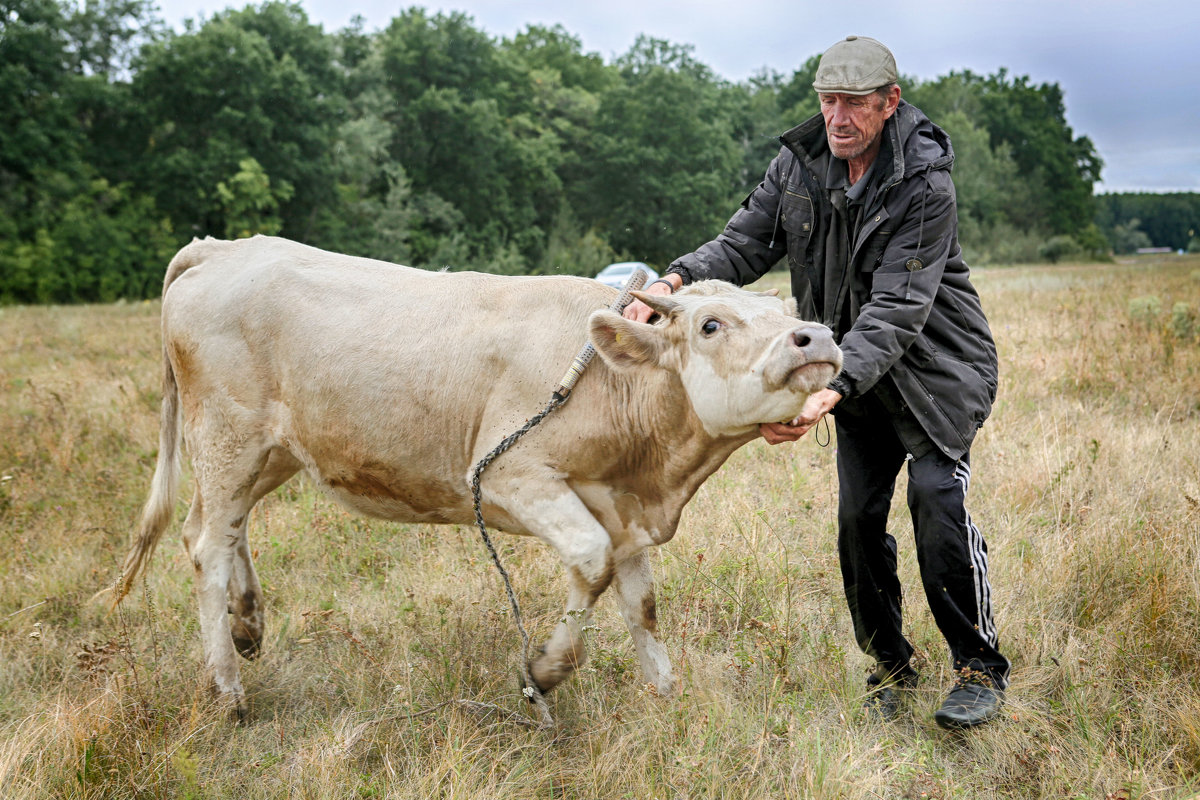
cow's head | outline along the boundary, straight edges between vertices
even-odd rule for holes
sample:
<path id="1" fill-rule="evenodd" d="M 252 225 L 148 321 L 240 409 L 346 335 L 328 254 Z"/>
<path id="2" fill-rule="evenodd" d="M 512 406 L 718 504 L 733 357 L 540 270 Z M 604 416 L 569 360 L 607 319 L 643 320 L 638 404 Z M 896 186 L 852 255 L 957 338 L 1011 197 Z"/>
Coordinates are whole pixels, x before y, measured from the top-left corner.
<path id="1" fill-rule="evenodd" d="M 598 311 L 590 317 L 590 340 L 605 361 L 616 370 L 661 369 L 677 372 L 694 410 L 707 432 L 714 436 L 744 435 L 761 423 L 791 420 L 799 413 L 808 395 L 826 386 L 841 369 L 842 355 L 827 327 L 795 319 L 795 300 L 782 301 L 772 293 L 752 293 L 719 281 L 701 281 L 669 297 L 633 293 L 658 313 L 659 319 L 654 325 L 632 322 L 611 311 Z"/>

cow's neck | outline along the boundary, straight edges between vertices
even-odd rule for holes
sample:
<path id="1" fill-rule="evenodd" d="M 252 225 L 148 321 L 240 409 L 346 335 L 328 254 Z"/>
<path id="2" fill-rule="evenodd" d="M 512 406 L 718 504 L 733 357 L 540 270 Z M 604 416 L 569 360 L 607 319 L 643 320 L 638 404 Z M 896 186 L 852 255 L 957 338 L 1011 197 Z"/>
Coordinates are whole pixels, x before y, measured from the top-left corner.
<path id="1" fill-rule="evenodd" d="M 735 450 L 758 436 L 756 430 L 737 436 L 711 436 L 692 409 L 678 376 L 662 371 L 629 374 L 615 372 L 601 365 L 607 395 L 615 400 L 609 407 L 611 417 L 608 423 L 622 444 L 615 471 L 638 476 L 641 485 L 636 490 L 647 505 L 659 505 L 667 539 L 673 534 L 683 508 L 704 481 L 723 464 Z"/>

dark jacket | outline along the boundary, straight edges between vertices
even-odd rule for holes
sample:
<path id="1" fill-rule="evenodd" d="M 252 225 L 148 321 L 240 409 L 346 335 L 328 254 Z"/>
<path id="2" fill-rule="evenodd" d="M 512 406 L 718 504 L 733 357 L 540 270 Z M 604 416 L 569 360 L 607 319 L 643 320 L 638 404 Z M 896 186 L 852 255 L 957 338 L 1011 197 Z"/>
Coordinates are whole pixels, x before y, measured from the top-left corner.
<path id="1" fill-rule="evenodd" d="M 833 330 L 844 353 L 844 370 L 830 386 L 845 396 L 836 409 L 852 413 L 860 399 L 878 385 L 886 396 L 893 387 L 934 445 L 952 459 L 962 457 L 989 413 L 996 394 L 998 372 L 996 348 L 958 243 L 955 192 L 950 173 L 954 157 L 948 136 L 916 108 L 903 101 L 885 125 L 880 153 L 855 197 L 861 202 L 849 228 L 846 247 L 830 253 L 828 232 L 834 220 L 829 183 L 846 167 L 828 150 L 823 117 L 815 116 L 781 136 L 783 146 L 758 187 L 748 196 L 719 237 L 673 263 L 667 271 L 680 273 L 686 282 L 714 277 L 741 285 L 755 281 L 786 254 L 801 318 L 822 321 Z"/>

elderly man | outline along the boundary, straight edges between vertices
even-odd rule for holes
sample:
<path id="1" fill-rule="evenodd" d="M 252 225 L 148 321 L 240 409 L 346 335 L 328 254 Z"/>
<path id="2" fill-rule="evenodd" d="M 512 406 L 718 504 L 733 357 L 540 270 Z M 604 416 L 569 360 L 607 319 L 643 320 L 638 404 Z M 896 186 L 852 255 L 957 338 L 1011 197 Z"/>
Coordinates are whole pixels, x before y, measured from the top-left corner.
<path id="1" fill-rule="evenodd" d="M 802 318 L 820 320 L 834 331 L 844 354 L 844 371 L 825 389 L 812 396 L 796 420 L 762 425 L 761 433 L 770 444 L 797 440 L 830 411 L 836 418 L 839 489 L 839 550 L 844 586 L 858 644 L 876 663 L 867 681 L 866 709 L 874 718 L 894 719 L 918 675 L 910 663 L 913 648 L 902 632 L 901 587 L 896 574 L 897 546 L 886 525 L 897 474 L 908 464 L 908 497 L 924 591 L 937 625 L 949 645 L 956 681 L 934 719 L 945 728 L 969 728 L 998 715 L 1010 665 L 999 651 L 988 583 L 986 542 L 965 508 L 971 442 L 989 413 L 997 388 L 997 357 L 993 339 L 959 247 L 951 146 L 947 135 L 916 108 L 902 100 L 893 53 L 873 38 L 849 36 L 824 52 L 814 82 L 822 112 L 781 136 L 782 150 L 718 238 L 677 260 L 647 291 L 666 295 L 695 280 L 716 278 L 742 285 L 756 280 L 786 254 Z M 645 321 L 652 311 L 637 302 L 625 311 L 630 318 Z"/>

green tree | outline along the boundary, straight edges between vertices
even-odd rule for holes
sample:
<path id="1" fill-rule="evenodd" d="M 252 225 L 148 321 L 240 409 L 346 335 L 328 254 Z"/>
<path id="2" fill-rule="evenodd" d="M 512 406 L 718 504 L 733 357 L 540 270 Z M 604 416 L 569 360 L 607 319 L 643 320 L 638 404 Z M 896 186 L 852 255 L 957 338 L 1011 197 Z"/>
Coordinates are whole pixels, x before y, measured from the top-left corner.
<path id="1" fill-rule="evenodd" d="M 519 272 L 591 274 L 618 255 L 663 264 L 714 235 L 779 150 L 778 135 L 819 111 L 812 84 L 819 57 L 813 55 L 788 76 L 765 71 L 738 85 L 722 81 L 685 46 L 643 36 L 610 65 L 561 26 L 531 26 L 507 40 L 493 40 L 462 13 L 400 12 L 383 31 L 366 32 L 361 17 L 333 35 L 310 23 L 298 3 L 272 1 L 221 12 L 178 35 L 165 30 L 150 0 L 0 0 L 0 302 L 74 302 L 154 293 L 170 250 L 191 235 L 273 232 L 337 250 L 419 265 Z M 952 134 L 963 245 L 974 260 L 1102 255 L 1109 239 L 1125 248 L 1149 242 L 1184 248 L 1200 228 L 1200 194 L 1091 196 L 1101 166 L 1088 137 L 1076 137 L 1065 121 L 1065 98 L 1057 84 L 1034 85 L 1004 71 L 985 77 L 958 71 L 926 83 L 904 79 L 904 95 Z"/>
<path id="2" fill-rule="evenodd" d="M 902 91 L 904 99 L 922 109 L 931 119 L 940 124 L 951 115 L 957 113 L 963 115 L 977 127 L 982 127 L 981 116 L 982 97 L 980 77 L 969 71 L 960 72 L 952 71 L 946 75 L 925 82 L 904 75 L 901 80 Z"/>
<path id="3" fill-rule="evenodd" d="M 1112 235 L 1117 225 L 1128 226 L 1131 220 L 1137 220 L 1140 228 L 1155 246 L 1166 246 L 1175 249 L 1184 249 L 1200 227 L 1200 193 L 1115 193 L 1102 195 L 1097 198 L 1096 223 Z"/>
<path id="4" fill-rule="evenodd" d="M 154 192 L 159 207 L 168 212 L 177 229 L 194 235 L 221 234 L 226 230 L 225 206 L 215 187 L 237 171 L 242 160 L 253 157 L 273 180 L 295 187 L 292 196 L 279 204 L 283 235 L 302 240 L 309 238 L 318 208 L 334 196 L 333 164 L 329 144 L 343 106 L 340 86 L 333 71 L 333 42 L 311 25 L 298 5 L 269 3 L 215 16 L 196 31 L 154 42 L 144 50 L 131 88 L 142 115 L 144 152 L 138 154 L 139 184 Z"/>
<path id="5" fill-rule="evenodd" d="M 1006 143 L 1021 174 L 1027 176 L 1031 190 L 1024 194 L 1024 200 L 1053 234 L 1073 234 L 1085 228 L 1093 219 L 1092 185 L 1100 179 L 1102 162 L 1088 136 L 1075 137 L 1065 118 L 1065 99 L 1061 88 L 1056 82 L 1032 86 L 1027 76 L 1012 78 L 1002 68 L 997 74 L 981 79 L 966 74 L 979 90 L 980 115 L 994 148 Z"/>
<path id="6" fill-rule="evenodd" d="M 711 71 L 692 57 L 691 48 L 641 36 L 628 53 L 616 61 L 623 81 L 603 95 L 589 152 L 589 174 L 570 190 L 573 206 L 586 224 L 606 232 L 613 248 L 639 259 L 662 264 L 714 236 L 728 218 L 745 187 L 736 188 L 741 162 L 729 113 L 721 107 L 719 85 Z"/>
<path id="7" fill-rule="evenodd" d="M 556 75 L 558 84 L 569 89 L 579 89 L 592 94 L 601 92 L 615 83 L 616 76 L 597 53 L 584 53 L 580 38 L 570 33 L 560 25 L 551 27 L 536 25 L 531 25 L 511 39 L 502 43 L 502 49 L 517 56 L 531 72 L 540 72 Z"/>
<path id="8" fill-rule="evenodd" d="M 81 135 L 81 159 L 99 175 L 112 183 L 126 183 L 136 178 L 137 132 L 134 125 L 138 114 L 128 85 L 134 62 L 141 48 L 165 36 L 163 25 L 154 15 L 154 5 L 148 0 L 87 0 L 73 10 L 64 22 L 68 36 L 68 68 L 74 74 L 69 95 L 73 117 Z"/>
<path id="9" fill-rule="evenodd" d="M 945 114 L 937 121 L 951 137 L 955 158 L 953 177 L 957 196 L 960 222 L 967 217 L 981 224 L 999 219 L 1005 215 L 1007 205 L 1019 182 L 1019 172 L 1006 144 L 994 149 L 987 131 L 975 126 L 964 112 L 956 110 Z"/>
<path id="10" fill-rule="evenodd" d="M 531 26 L 511 40 L 502 43 L 502 48 L 518 58 L 527 71 L 531 93 L 527 117 L 538 136 L 563 187 L 581 185 L 593 167 L 588 153 L 603 93 L 619 84 L 620 78 L 614 69 L 606 66 L 596 53 L 583 53 L 581 41 L 560 27 Z M 580 222 L 565 194 L 557 200 L 551 220 L 540 222 L 548 237 L 541 258 L 530 264 L 531 271 L 551 274 L 566 273 L 591 275 L 616 258 L 603 233 Z"/>
<path id="11" fill-rule="evenodd" d="M 1031 86 L 1027 78 L 1010 79 L 1004 69 L 987 78 L 968 71 L 952 72 L 931 82 L 904 81 L 904 96 L 950 133 L 955 151 L 954 177 L 959 199 L 960 237 L 969 259 L 979 262 L 1042 259 L 1107 258 L 1107 248 L 1093 225 L 1092 183 L 1099 178 L 1101 163 L 1087 137 L 1075 137 L 1065 121 L 1064 96 L 1056 83 Z"/>
<path id="12" fill-rule="evenodd" d="M 421 216 L 414 203 L 411 182 L 400 164 L 391 160 L 389 153 L 393 130 L 383 117 L 390 105 L 381 85 L 381 72 L 379 84 L 354 78 L 360 88 L 358 96 L 350 100 L 350 117 L 339 127 L 332 144 L 335 160 L 337 199 L 318 212 L 317 227 L 320 245 L 331 249 L 398 263 L 413 263 L 413 233 Z M 378 59 L 370 56 L 359 59 L 355 73 L 368 70 Z"/>
<path id="13" fill-rule="evenodd" d="M 1092 223 L 1074 236 L 1084 256 L 1087 260 L 1099 261 L 1111 261 L 1111 245 L 1108 239 L 1096 224 Z"/>
<path id="14" fill-rule="evenodd" d="M 169 224 L 148 196 L 130 192 L 128 185 L 114 186 L 99 177 L 81 185 L 60 173 L 47 189 L 54 210 L 43 218 L 44 226 L 21 238 L 0 236 L 0 303 L 42 303 L 109 302 L 124 297 L 144 298 L 157 292 L 161 286 L 163 271 L 176 245 Z"/>
<path id="15" fill-rule="evenodd" d="M 138 298 L 152 296 L 161 290 L 163 273 L 176 247 L 171 227 L 148 196 L 131 192 L 127 185 L 112 186 L 105 179 L 96 179 L 88 183 L 85 191 L 75 193 L 62 204 L 62 213 L 49 233 L 54 243 L 54 264 L 65 266 L 60 271 L 44 264 L 42 274 L 61 273 L 53 296 L 38 298 L 55 302 L 110 302 L 120 298 Z"/>
<path id="16" fill-rule="evenodd" d="M 68 58 L 70 69 L 80 75 L 93 75 L 113 79 L 126 79 L 140 47 L 164 34 L 164 26 L 154 15 L 154 4 L 148 0 L 85 0 L 82 4 L 72 9 L 63 22 L 69 43 Z"/>
<path id="17" fill-rule="evenodd" d="M 1111 235 L 1114 251 L 1119 254 L 1129 254 L 1134 253 L 1140 248 L 1151 247 L 1153 243 L 1149 236 L 1140 228 L 1140 220 L 1133 218 L 1126 223 L 1114 225 Z"/>
<path id="18" fill-rule="evenodd" d="M 155 25 L 147 3 L 91 0 L 81 7 L 38 0 L 5 0 L 0 9 L 0 114 L 6 122 L 0 126 L 0 234 L 0 302 L 75 302 L 143 295 L 160 282 L 165 259 L 173 245 L 169 227 L 151 199 L 120 180 L 121 137 L 112 135 L 130 115 L 127 91 L 117 78 L 127 70 L 134 45 L 153 37 Z"/>
<path id="19" fill-rule="evenodd" d="M 392 109 L 385 117 L 395 131 L 390 148 L 391 158 L 403 168 L 417 197 L 430 194 L 442 202 L 419 200 L 429 210 L 448 206 L 463 217 L 457 232 L 467 244 L 472 262 L 483 269 L 493 256 L 507 258 L 510 246 L 528 262 L 538 261 L 545 243 L 545 234 L 562 200 L 562 183 L 555 169 L 560 162 L 559 138 L 538 119 L 528 66 L 515 54 L 500 48 L 462 13 L 431 16 L 413 8 L 393 20 L 380 39 L 382 64 Z M 413 236 L 417 260 L 434 257 L 425 245 L 445 213 L 419 220 L 417 228 L 427 228 L 426 235 Z"/>
<path id="20" fill-rule="evenodd" d="M 779 108 L 785 119 L 789 120 L 788 128 L 797 124 L 820 112 L 819 101 L 813 85 L 820 60 L 820 53 L 810 57 L 795 71 L 787 82 L 780 87 L 778 99 Z"/>
<path id="21" fill-rule="evenodd" d="M 21 215 L 28 211 L 36 196 L 34 176 L 48 171 L 78 174 L 81 170 L 79 159 L 81 142 L 67 98 L 73 78 L 69 68 L 68 38 L 66 34 L 66 18 L 61 8 L 52 0 L 0 0 L 0 120 L 0 180 L 7 213 Z"/>
<path id="22" fill-rule="evenodd" d="M 239 161 L 238 170 L 228 181 L 218 181 L 216 188 L 216 194 L 221 204 L 225 222 L 224 236 L 231 239 L 248 237 L 257 234 L 275 235 L 282 229 L 282 222 L 277 214 L 280 204 L 290 198 L 293 193 L 293 187 L 285 181 L 279 181 L 273 187 L 270 178 L 254 158 L 249 157 Z"/>
<path id="23" fill-rule="evenodd" d="M 54 301 L 61 275 L 58 270 L 45 270 L 46 265 L 53 264 L 55 246 L 53 241 L 45 230 L 37 230 L 30 236 L 19 239 L 6 237 L 0 239 L 0 304 L 31 303 L 46 303 Z"/>
<path id="24" fill-rule="evenodd" d="M 741 155 L 741 162 L 736 182 L 746 193 L 761 180 L 770 162 L 779 152 L 781 145 L 779 138 L 784 131 L 801 121 L 785 118 L 780 108 L 780 96 L 784 83 L 781 74 L 765 70 L 754 75 L 745 83 L 723 87 L 724 98 L 722 104 L 729 109 L 734 132 Z"/>
<path id="25" fill-rule="evenodd" d="M 1073 237 L 1061 234 L 1052 237 L 1039 248 L 1039 255 L 1043 260 L 1053 263 L 1078 259 L 1082 254 L 1082 250 L 1077 242 Z"/>

